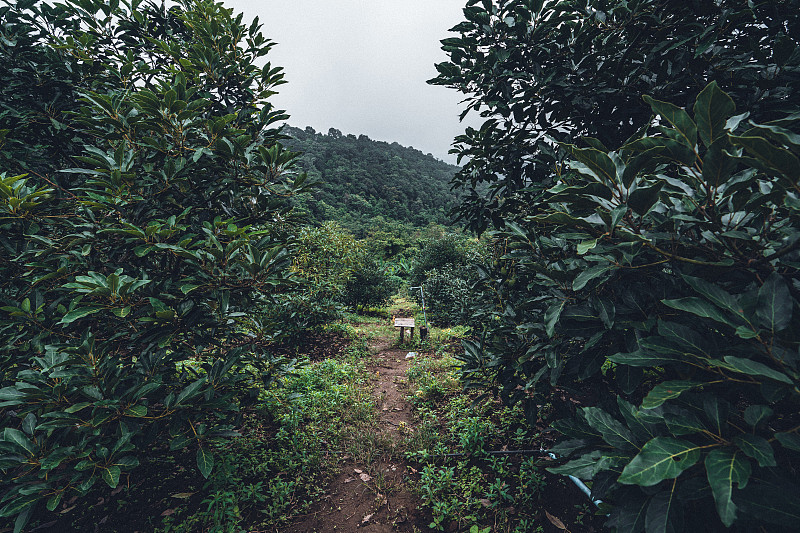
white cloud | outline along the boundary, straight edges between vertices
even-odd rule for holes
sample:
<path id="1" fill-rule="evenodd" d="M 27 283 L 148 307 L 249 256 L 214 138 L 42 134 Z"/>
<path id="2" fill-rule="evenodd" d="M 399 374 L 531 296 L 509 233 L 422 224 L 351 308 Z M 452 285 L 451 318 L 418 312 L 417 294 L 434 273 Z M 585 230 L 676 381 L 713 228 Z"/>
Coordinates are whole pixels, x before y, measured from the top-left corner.
<path id="1" fill-rule="evenodd" d="M 226 5 L 244 13 L 247 20 L 257 15 L 263 25 L 264 36 L 278 42 L 268 57 L 274 66 L 284 66 L 287 84 L 280 87 L 274 103 L 292 116 L 289 122 L 298 127 L 311 126 L 320 131 L 334 127 L 346 133 L 365 134 L 374 139 L 392 141 L 411 146 L 452 162 L 454 158 L 446 155 L 453 138 L 463 132 L 465 125 L 458 122 L 460 93 L 438 86 L 429 86 L 425 82 L 437 74 L 433 64 L 446 60 L 439 41 L 452 35 L 447 30 L 463 20 L 462 9 L 466 0 L 260 0 L 226 0 Z"/>

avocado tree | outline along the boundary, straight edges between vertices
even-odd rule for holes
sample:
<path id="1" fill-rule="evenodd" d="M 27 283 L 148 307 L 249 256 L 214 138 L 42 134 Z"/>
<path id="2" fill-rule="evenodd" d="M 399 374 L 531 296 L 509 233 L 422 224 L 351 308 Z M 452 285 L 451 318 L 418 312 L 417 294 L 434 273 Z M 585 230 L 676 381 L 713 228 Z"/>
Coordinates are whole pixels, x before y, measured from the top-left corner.
<path id="1" fill-rule="evenodd" d="M 568 438 L 554 449 L 570 461 L 550 470 L 589 480 L 594 495 L 608 504 L 609 526 L 620 532 L 658 532 L 724 528 L 792 530 L 800 517 L 798 505 L 800 366 L 799 177 L 797 13 L 794 2 L 729 3 L 472 1 L 465 10 L 467 21 L 455 28 L 462 37 L 443 41 L 452 61 L 439 66 L 438 83 L 459 88 L 488 121 L 457 139 L 455 151 L 469 160 L 455 183 L 474 189 L 460 213 L 477 231 L 494 226 L 495 261 L 481 267 L 474 312 L 484 325 L 477 339 L 465 343 L 463 371 L 468 382 L 497 388 L 507 402 L 523 402 L 532 421 L 537 419 L 536 405 L 552 400 L 558 420 L 553 426 Z M 553 399 L 568 392 L 581 406 Z M 483 181 L 490 183 L 487 195 L 474 190 Z"/>
<path id="2" fill-rule="evenodd" d="M 469 0 L 464 10 L 465 20 L 452 29 L 458 35 L 441 41 L 450 61 L 436 65 L 439 75 L 428 83 L 450 87 L 462 92 L 468 105 L 464 113 L 479 113 L 486 120 L 479 129 L 469 128 L 456 140 L 453 152 L 466 163 L 453 182 L 468 194 L 457 211 L 469 227 L 482 232 L 489 226 L 501 227 L 507 218 L 525 209 L 528 199 L 551 174 L 553 167 L 561 163 L 564 152 L 553 143 L 580 136 L 591 137 L 608 146 L 618 146 L 650 122 L 651 110 L 640 100 L 643 94 L 681 106 L 691 105 L 708 82 L 714 81 L 757 120 L 772 120 L 797 107 L 800 70 L 800 3 L 796 0 L 740 2 L 736 0 L 671 2 L 663 0 Z"/>
<path id="3" fill-rule="evenodd" d="M 56 4 L 22 0 L 0 7 L 0 88 L 4 105 L 0 115 L 0 346 L 0 499 L 0 517 L 18 516 L 15 530 L 20 530 L 40 504 L 53 511 L 70 494 L 84 494 L 100 479 L 113 488 L 151 446 L 165 442 L 173 449 L 195 447 L 199 471 L 206 477 L 214 466 L 209 441 L 231 434 L 230 416 L 247 398 L 247 390 L 274 377 L 285 363 L 263 351 L 260 341 L 274 326 L 249 333 L 243 322 L 251 307 L 268 302 L 288 284 L 286 247 L 293 221 L 285 199 L 304 188 L 304 178 L 291 171 L 295 155 L 282 149 L 275 122 L 286 117 L 267 101 L 282 80 L 281 68 L 255 65 L 273 46 L 262 34 L 257 20 L 248 25 L 221 4 L 206 0 L 180 0 L 167 7 L 152 2 L 71 0 Z"/>

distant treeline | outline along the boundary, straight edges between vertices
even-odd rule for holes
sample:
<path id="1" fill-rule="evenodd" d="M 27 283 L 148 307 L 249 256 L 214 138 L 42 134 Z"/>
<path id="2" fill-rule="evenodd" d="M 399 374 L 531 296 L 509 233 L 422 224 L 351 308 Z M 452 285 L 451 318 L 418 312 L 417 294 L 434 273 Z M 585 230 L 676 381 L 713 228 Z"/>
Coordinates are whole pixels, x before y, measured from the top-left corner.
<path id="1" fill-rule="evenodd" d="M 283 132 L 293 138 L 284 142 L 289 149 L 302 152 L 301 164 L 309 179 L 323 181 L 322 186 L 309 195 L 297 199 L 297 206 L 307 213 L 312 222 L 337 221 L 357 236 L 361 236 L 369 227 L 371 218 L 378 217 L 419 227 L 432 223 L 450 225 L 452 220 L 448 213 L 458 200 L 458 195 L 451 191 L 448 183 L 459 168 L 439 160 L 414 148 L 404 147 L 399 144 L 373 140 L 364 135 L 346 135 L 334 128 L 329 129 L 327 134 L 319 133 L 309 126 L 304 129 L 286 127 Z"/>

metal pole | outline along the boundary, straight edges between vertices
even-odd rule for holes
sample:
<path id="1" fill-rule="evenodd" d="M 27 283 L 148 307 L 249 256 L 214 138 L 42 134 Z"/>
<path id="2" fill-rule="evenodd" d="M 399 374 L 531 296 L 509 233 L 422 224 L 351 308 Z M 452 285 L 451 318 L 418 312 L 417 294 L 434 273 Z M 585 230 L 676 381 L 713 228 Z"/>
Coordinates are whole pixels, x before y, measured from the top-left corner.
<path id="1" fill-rule="evenodd" d="M 425 304 L 423 287 L 421 286 L 416 286 L 414 287 L 410 287 L 408 288 L 412 290 L 415 289 L 420 289 L 422 304 L 425 326 L 427 329 L 427 322 L 426 309 Z"/>

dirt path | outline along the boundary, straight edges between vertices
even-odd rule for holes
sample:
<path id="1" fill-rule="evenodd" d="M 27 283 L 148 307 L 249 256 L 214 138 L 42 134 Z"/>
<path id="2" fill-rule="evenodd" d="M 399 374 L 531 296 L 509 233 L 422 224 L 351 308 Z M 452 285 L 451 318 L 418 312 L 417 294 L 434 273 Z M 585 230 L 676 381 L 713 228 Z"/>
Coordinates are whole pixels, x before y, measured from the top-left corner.
<path id="1" fill-rule="evenodd" d="M 297 520 L 285 530 L 290 533 L 308 533 L 353 532 L 376 533 L 428 531 L 427 525 L 430 521 L 419 508 L 419 499 L 408 488 L 406 480 L 413 472 L 402 458 L 401 444 L 405 433 L 412 421 L 410 406 L 404 400 L 405 393 L 400 383 L 411 363 L 406 358 L 407 350 L 392 349 L 391 340 L 385 339 L 377 339 L 371 348 L 376 352 L 375 364 L 370 366 L 369 370 L 374 378 L 374 394 L 380 419 L 381 442 L 385 443 L 384 447 L 371 464 L 361 464 L 348 459 L 344 462 L 340 473 L 332 481 L 321 500 L 314 504 L 309 513 Z"/>

